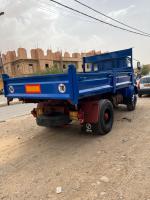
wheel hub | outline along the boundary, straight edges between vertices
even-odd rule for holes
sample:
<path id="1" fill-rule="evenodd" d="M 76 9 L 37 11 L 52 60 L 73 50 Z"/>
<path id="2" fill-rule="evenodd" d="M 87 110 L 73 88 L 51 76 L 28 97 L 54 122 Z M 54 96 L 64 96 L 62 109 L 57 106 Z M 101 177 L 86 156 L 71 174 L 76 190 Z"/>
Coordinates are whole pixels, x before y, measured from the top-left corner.
<path id="1" fill-rule="evenodd" d="M 107 111 L 106 113 L 105 111 L 104 118 L 106 122 L 109 121 L 109 115 Z"/>

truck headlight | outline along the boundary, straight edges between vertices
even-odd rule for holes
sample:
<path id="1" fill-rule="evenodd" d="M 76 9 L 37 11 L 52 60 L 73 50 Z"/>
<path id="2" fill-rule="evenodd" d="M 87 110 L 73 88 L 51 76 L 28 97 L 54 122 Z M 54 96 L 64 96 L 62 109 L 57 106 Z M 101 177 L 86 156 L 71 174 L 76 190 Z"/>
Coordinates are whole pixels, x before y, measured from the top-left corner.
<path id="1" fill-rule="evenodd" d="M 65 93 L 66 92 L 66 88 L 65 84 L 59 84 L 58 87 L 59 92 L 61 93 Z"/>

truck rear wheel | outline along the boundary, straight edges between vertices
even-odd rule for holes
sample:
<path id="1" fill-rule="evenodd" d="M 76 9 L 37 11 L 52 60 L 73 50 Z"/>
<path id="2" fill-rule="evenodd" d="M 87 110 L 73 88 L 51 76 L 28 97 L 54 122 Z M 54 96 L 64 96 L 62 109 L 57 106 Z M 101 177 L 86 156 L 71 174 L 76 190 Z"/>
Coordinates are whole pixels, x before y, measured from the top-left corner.
<path id="1" fill-rule="evenodd" d="M 99 101 L 98 117 L 98 121 L 97 123 L 93 123 L 87 122 L 87 123 L 85 122 L 82 127 L 81 130 L 84 131 L 97 135 L 104 135 L 110 132 L 112 128 L 114 115 L 113 111 L 113 107 L 112 103 L 108 100 L 107 99 L 103 99 Z M 90 113 L 89 114 L 90 116 Z"/>
<path id="2" fill-rule="evenodd" d="M 97 134 L 102 135 L 104 135 L 110 132 L 112 128 L 114 115 L 113 109 L 113 105 L 112 104 L 109 100 L 105 99 L 104 100 L 100 100 L 99 105 L 99 118 L 98 125 Z"/>
<path id="3" fill-rule="evenodd" d="M 142 96 L 142 94 L 138 93 L 138 97 L 141 98 Z"/>

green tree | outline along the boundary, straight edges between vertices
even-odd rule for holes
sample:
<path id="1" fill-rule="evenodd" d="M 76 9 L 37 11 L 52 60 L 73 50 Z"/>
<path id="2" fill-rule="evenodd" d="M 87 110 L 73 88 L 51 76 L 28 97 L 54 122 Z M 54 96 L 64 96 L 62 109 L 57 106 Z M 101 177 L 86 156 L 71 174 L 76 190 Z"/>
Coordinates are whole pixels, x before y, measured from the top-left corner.
<path id="1" fill-rule="evenodd" d="M 142 73 L 140 74 L 144 75 L 148 75 L 150 72 L 150 65 L 143 65 L 142 69 Z"/>
<path id="2" fill-rule="evenodd" d="M 50 67 L 52 68 L 49 68 L 44 71 L 34 73 L 34 75 L 40 75 L 53 74 L 58 74 L 63 73 L 63 71 L 55 67 Z"/>

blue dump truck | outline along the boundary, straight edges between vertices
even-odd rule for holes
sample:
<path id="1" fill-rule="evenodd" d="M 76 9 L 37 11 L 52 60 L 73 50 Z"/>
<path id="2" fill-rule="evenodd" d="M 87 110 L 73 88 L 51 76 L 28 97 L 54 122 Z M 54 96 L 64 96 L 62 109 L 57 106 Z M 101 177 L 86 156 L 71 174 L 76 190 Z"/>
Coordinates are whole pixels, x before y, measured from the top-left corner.
<path id="1" fill-rule="evenodd" d="M 74 65 L 69 65 L 68 73 L 60 74 L 53 74 L 38 76 L 34 76 L 11 78 L 5 74 L 2 75 L 4 84 L 4 93 L 8 100 L 8 102 L 16 98 L 25 103 L 35 103 L 38 105 L 31 112 L 35 118 L 38 125 L 48 127 L 61 127 L 70 123 L 74 120 L 78 120 L 83 131 L 95 134 L 102 135 L 106 134 L 112 130 L 114 115 L 113 108 L 119 104 L 125 104 L 130 112 L 135 109 L 137 100 L 136 95 L 136 89 L 134 83 L 134 76 L 132 58 L 132 49 L 127 49 L 125 50 L 117 51 L 83 58 L 83 72 L 77 73 Z"/>

